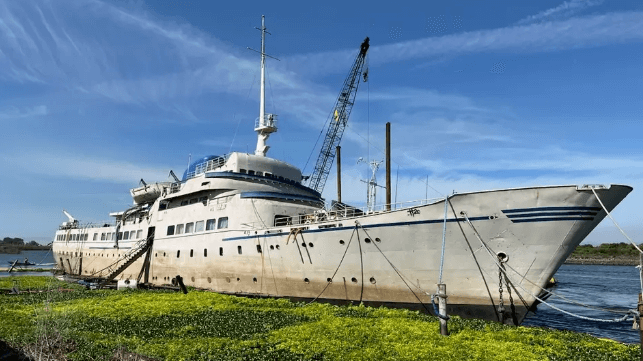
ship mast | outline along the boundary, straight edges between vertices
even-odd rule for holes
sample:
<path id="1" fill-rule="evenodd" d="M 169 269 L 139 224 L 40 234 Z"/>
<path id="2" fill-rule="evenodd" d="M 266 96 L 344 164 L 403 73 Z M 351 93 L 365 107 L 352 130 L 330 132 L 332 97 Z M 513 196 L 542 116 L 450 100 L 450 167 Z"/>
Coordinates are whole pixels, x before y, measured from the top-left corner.
<path id="1" fill-rule="evenodd" d="M 275 59 L 275 60 L 280 60 L 266 54 L 265 53 L 265 34 L 271 34 L 266 31 L 265 22 L 265 16 L 262 15 L 262 24 L 261 28 L 255 28 L 261 31 L 261 51 L 259 52 L 261 55 L 261 69 L 260 92 L 260 110 L 259 117 L 255 123 L 255 130 L 258 134 L 257 147 L 256 145 L 255 155 L 261 156 L 265 156 L 270 147 L 265 144 L 271 133 L 276 132 L 277 128 L 276 124 L 277 118 L 276 114 L 265 113 L 265 60 L 266 56 Z M 248 49 L 256 51 L 256 50 L 249 48 Z"/>

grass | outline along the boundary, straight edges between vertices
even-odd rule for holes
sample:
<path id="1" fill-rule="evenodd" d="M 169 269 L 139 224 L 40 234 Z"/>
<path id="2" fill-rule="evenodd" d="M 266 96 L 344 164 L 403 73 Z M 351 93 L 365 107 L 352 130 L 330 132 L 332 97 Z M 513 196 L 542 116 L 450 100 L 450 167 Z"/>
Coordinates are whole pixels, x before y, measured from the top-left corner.
<path id="1" fill-rule="evenodd" d="M 430 359 L 461 360 L 639 360 L 639 346 L 622 344 L 577 333 L 525 327 L 511 327 L 490 322 L 453 317 L 449 324 L 451 335 L 447 337 L 440 336 L 438 320 L 434 317 L 405 310 L 356 306 L 340 307 L 323 304 L 304 305 L 281 299 L 252 299 L 192 290 L 189 294 L 161 291 L 90 291 L 46 277 L 0 278 L 0 289 L 13 287 L 13 280 L 18 280 L 21 289 L 54 290 L 50 292 L 0 296 L 0 338 L 15 346 L 27 349 L 37 346 L 53 353 L 58 352 L 73 360 L 109 360 L 118 352 L 126 351 L 158 360 L 426 360 Z M 59 288 L 75 290 L 71 292 L 58 292 Z"/>

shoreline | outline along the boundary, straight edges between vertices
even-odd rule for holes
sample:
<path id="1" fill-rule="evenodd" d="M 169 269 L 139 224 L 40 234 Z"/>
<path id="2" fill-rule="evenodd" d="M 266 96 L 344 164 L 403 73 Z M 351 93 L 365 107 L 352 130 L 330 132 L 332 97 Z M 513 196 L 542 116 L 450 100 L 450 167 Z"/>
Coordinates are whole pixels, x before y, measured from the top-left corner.
<path id="1" fill-rule="evenodd" d="M 639 257 L 595 257 L 576 257 L 570 256 L 563 264 L 586 265 L 607 265 L 630 266 L 635 266 L 639 265 Z"/>

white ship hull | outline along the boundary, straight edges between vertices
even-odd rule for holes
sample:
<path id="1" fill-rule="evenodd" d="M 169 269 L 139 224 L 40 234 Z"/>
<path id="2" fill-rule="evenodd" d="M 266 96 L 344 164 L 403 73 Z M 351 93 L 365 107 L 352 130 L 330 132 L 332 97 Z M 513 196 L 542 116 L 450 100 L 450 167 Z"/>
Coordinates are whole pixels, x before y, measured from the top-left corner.
<path id="1" fill-rule="evenodd" d="M 169 285 L 177 275 L 182 276 L 186 285 L 234 294 L 345 302 L 363 301 L 367 304 L 397 306 L 420 309 L 431 304 L 430 294 L 435 293 L 440 269 L 445 209 L 443 200 L 419 206 L 346 218 L 335 215 L 325 221 L 246 230 L 248 226 L 168 236 L 165 230 L 189 214 L 190 219 L 219 218 L 226 208 L 195 204 L 175 216 L 168 210 L 151 214 L 147 220 L 122 229 L 143 229 L 143 237 L 151 226 L 156 229 L 147 282 L 157 285 Z M 521 321 L 530 307 L 537 303 L 535 298 L 572 251 L 606 215 L 590 188 L 580 189 L 575 186 L 559 186 L 501 190 L 453 195 L 449 198 L 442 279 L 446 285 L 450 312 L 464 316 L 498 320 L 499 293 L 498 265 L 475 235 L 474 227 L 490 250 L 507 256 L 507 272 L 511 282 L 515 310 L 505 319 Z M 80 230 L 91 234 L 87 241 L 55 241 L 53 250 L 59 267 L 69 273 L 84 276 L 104 276 L 118 266 L 115 261 L 141 240 L 91 241 L 93 229 Z M 595 189 L 608 210 L 612 209 L 631 191 L 631 187 L 614 185 L 607 189 Z M 144 265 L 142 256 L 119 275 L 117 279 L 136 279 Z M 253 206 L 261 215 L 264 207 L 277 207 L 272 200 L 253 200 Z M 232 197 L 229 204 L 240 210 L 242 200 Z M 505 285 L 504 303 L 508 313 L 512 312 Z M 465 212 L 473 227 L 468 224 L 461 212 Z"/>

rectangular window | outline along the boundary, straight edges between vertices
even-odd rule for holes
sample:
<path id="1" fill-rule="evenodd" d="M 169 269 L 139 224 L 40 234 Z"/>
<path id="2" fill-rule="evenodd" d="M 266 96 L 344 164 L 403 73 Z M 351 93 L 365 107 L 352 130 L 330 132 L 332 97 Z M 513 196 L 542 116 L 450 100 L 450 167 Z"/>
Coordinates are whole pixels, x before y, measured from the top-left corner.
<path id="1" fill-rule="evenodd" d="M 185 200 L 183 201 L 182 201 L 180 205 L 183 206 L 188 204 L 188 202 L 189 201 Z"/>
<path id="2" fill-rule="evenodd" d="M 246 172 L 246 170 L 244 169 L 240 169 L 239 172 L 245 174 Z"/>
<path id="3" fill-rule="evenodd" d="M 220 217 L 218 223 L 218 229 L 227 228 L 228 228 L 228 217 Z"/>
<path id="4" fill-rule="evenodd" d="M 261 176 L 263 175 L 263 173 L 259 171 L 258 172 L 257 170 L 256 175 Z"/>
<path id="5" fill-rule="evenodd" d="M 163 210 L 167 209 L 168 203 L 164 202 L 163 202 L 159 204 L 159 210 Z"/>
<path id="6" fill-rule="evenodd" d="M 197 221 L 195 225 L 195 232 L 202 232 L 204 229 L 204 221 Z"/>
<path id="7" fill-rule="evenodd" d="M 169 226 L 168 225 L 167 231 L 167 235 L 174 235 L 174 232 L 175 226 L 173 225 Z"/>
<path id="8" fill-rule="evenodd" d="M 111 233 L 111 239 L 114 240 L 116 239 L 116 232 L 112 232 L 114 233 Z"/>
<path id="9" fill-rule="evenodd" d="M 127 230 L 125 233 L 124 231 L 123 240 L 128 240 L 129 238 L 129 233 Z"/>
<path id="10" fill-rule="evenodd" d="M 258 254 L 259 253 L 262 253 L 262 250 L 261 245 L 256 245 L 257 249 Z"/>
<path id="11" fill-rule="evenodd" d="M 179 258 L 180 254 L 180 250 L 177 250 L 177 258 Z"/>
<path id="12" fill-rule="evenodd" d="M 180 224 L 176 226 L 176 234 L 183 234 L 184 226 L 183 224 Z"/>
<path id="13" fill-rule="evenodd" d="M 106 240 L 113 240 L 112 235 L 112 233 L 110 232 L 108 232 L 106 238 Z"/>
<path id="14" fill-rule="evenodd" d="M 248 170 L 248 174 L 250 175 L 254 175 L 255 173 L 255 171 L 253 170 Z"/>
<path id="15" fill-rule="evenodd" d="M 204 249 L 204 257 L 207 257 L 207 249 Z"/>
<path id="16" fill-rule="evenodd" d="M 206 196 L 201 197 L 199 198 L 199 202 L 207 202 L 208 197 Z"/>
<path id="17" fill-rule="evenodd" d="M 122 240 L 123 238 L 123 232 L 118 232 L 117 240 Z"/>
<path id="18" fill-rule="evenodd" d="M 223 256 L 223 247 L 221 247 L 220 246 L 219 251 L 220 256 Z"/>
<path id="19" fill-rule="evenodd" d="M 194 230 L 194 222 L 190 222 L 185 225 L 185 233 L 192 233 Z"/>
<path id="20" fill-rule="evenodd" d="M 275 215 L 274 218 L 274 224 L 275 226 L 279 226 L 292 225 L 292 217 L 287 215 Z"/>
<path id="21" fill-rule="evenodd" d="M 242 246 L 238 246 L 237 249 L 238 247 L 238 254 L 242 254 Z"/>
<path id="22" fill-rule="evenodd" d="M 216 227 L 216 219 L 208 219 L 206 223 L 206 230 L 214 230 Z"/>
<path id="23" fill-rule="evenodd" d="M 90 235 L 86 234 L 85 235 L 85 240 L 88 240 L 88 236 Z"/>
<path id="24" fill-rule="evenodd" d="M 194 198 L 190 200 L 189 203 L 189 204 L 193 204 L 198 202 L 198 199 L 196 198 Z"/>
<path id="25" fill-rule="evenodd" d="M 136 238 L 139 239 L 142 237 L 142 230 L 138 230 L 137 233 Z"/>
<path id="26" fill-rule="evenodd" d="M 190 257 L 193 257 L 193 249 L 191 249 L 190 252 Z"/>
<path id="27" fill-rule="evenodd" d="M 101 240 L 105 240 L 106 239 L 106 235 L 107 234 L 103 233 L 101 235 Z"/>

